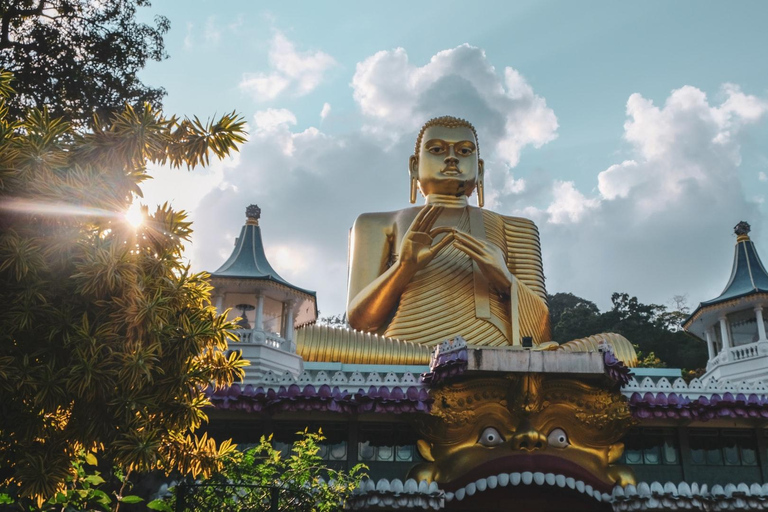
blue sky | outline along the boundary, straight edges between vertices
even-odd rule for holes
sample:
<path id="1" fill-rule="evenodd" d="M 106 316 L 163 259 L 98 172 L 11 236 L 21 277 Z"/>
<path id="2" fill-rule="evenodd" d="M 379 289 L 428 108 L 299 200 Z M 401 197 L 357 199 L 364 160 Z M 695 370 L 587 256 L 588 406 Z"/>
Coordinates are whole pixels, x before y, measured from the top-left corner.
<path id="1" fill-rule="evenodd" d="M 197 231 L 188 253 L 196 269 L 214 270 L 224 260 L 251 201 L 264 208 L 262 227 L 272 263 L 285 278 L 318 292 L 320 310 L 327 315 L 344 310 L 347 231 L 359 213 L 407 206 L 406 161 L 419 125 L 434 115 L 456 114 L 476 124 L 494 195 L 489 206 L 500 213 L 532 217 L 541 228 L 549 292 L 570 291 L 607 307 L 612 291 L 625 291 L 645 302 L 667 303 L 674 294 L 688 294 L 691 305 L 715 296 L 726 283 L 732 252 L 732 227 L 742 218 L 751 222 L 757 246 L 768 259 L 764 201 L 768 193 L 768 31 L 763 30 L 768 10 L 766 2 L 472 2 L 236 2 L 158 2 L 141 16 L 164 14 L 173 26 L 165 41 L 170 59 L 147 66 L 143 80 L 167 88 L 166 111 L 204 117 L 237 109 L 248 121 L 252 136 L 237 159 L 189 174 L 156 168 L 157 179 L 146 187 L 146 202 L 169 200 L 191 212 Z"/>

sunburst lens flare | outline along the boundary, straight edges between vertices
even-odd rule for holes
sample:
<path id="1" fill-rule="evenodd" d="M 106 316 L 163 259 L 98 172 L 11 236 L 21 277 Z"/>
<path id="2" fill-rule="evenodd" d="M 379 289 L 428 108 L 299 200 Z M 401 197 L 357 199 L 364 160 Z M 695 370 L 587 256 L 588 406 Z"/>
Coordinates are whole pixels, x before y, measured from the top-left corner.
<path id="1" fill-rule="evenodd" d="M 135 228 L 137 228 L 143 223 L 145 219 L 145 215 L 139 203 L 133 203 L 130 208 L 126 211 L 124 215 L 124 219 Z"/>

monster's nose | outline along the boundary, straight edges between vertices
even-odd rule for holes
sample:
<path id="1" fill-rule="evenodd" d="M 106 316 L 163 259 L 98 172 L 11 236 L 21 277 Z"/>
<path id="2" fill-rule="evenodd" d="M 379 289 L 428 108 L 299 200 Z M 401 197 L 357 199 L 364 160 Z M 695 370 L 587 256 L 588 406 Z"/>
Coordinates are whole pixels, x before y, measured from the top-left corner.
<path id="1" fill-rule="evenodd" d="M 525 428 L 519 429 L 512 439 L 512 445 L 515 450 L 521 450 L 530 451 L 539 450 L 545 448 L 547 444 L 547 440 L 545 436 L 533 428 Z"/>

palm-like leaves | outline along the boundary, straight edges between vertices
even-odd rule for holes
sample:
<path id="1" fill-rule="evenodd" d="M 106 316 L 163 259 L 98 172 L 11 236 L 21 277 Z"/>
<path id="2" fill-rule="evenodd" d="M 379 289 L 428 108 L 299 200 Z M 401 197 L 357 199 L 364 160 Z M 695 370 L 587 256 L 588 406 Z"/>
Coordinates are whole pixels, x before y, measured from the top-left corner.
<path id="1" fill-rule="evenodd" d="M 232 113 L 205 124 L 199 120 L 168 118 L 147 104 L 138 110 L 128 106 L 112 120 L 96 119 L 91 133 L 74 132 L 68 124 L 51 117 L 46 110 L 32 111 L 22 123 L 8 119 L 2 98 L 12 94 L 9 74 L 0 72 L 0 271 L 0 349 L 0 465 L 14 469 L 0 484 L 16 486 L 20 496 L 48 497 L 60 489 L 79 450 L 99 449 L 126 470 L 175 469 L 194 473 L 215 471 L 232 445 L 188 434 L 206 420 L 204 388 L 210 383 L 221 387 L 241 377 L 243 362 L 237 354 L 224 355 L 233 325 L 217 314 L 209 302 L 210 287 L 205 274 L 191 274 L 181 260 L 182 242 L 189 239 L 191 230 L 185 214 L 162 204 L 138 230 L 123 222 L 122 215 L 140 189 L 147 161 L 194 167 L 231 153 L 245 138 L 244 121 Z"/>

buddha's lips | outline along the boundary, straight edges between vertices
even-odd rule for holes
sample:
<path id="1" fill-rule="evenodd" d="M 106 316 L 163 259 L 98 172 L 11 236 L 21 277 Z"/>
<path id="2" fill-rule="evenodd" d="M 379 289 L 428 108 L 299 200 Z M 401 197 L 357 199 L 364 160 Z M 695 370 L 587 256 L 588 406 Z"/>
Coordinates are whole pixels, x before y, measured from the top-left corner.
<path id="1" fill-rule="evenodd" d="M 603 492 L 610 493 L 614 483 L 603 481 L 585 468 L 564 458 L 544 454 L 528 455 L 522 454 L 502 457 L 486 462 L 474 468 L 453 481 L 439 484 L 447 491 L 453 491 L 479 479 L 502 473 L 519 472 L 537 472 L 559 474 L 579 480 Z"/>
<path id="2" fill-rule="evenodd" d="M 441 169 L 441 174 L 454 176 L 455 175 L 461 175 L 462 173 L 457 166 L 446 166 L 442 171 Z"/>

